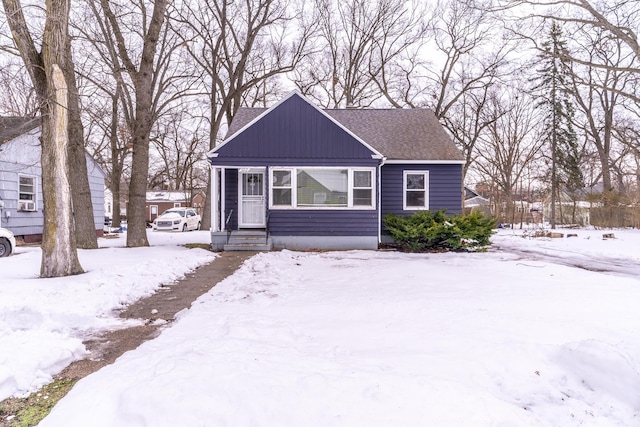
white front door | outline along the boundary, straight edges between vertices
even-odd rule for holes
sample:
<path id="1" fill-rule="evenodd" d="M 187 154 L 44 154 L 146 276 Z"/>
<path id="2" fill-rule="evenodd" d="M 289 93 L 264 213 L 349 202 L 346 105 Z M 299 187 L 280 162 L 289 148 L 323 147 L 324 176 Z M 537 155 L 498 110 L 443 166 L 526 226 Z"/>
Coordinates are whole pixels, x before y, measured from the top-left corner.
<path id="1" fill-rule="evenodd" d="M 239 228 L 262 228 L 266 226 L 265 182 L 265 175 L 264 171 L 239 172 L 239 192 L 240 196 L 239 207 Z"/>

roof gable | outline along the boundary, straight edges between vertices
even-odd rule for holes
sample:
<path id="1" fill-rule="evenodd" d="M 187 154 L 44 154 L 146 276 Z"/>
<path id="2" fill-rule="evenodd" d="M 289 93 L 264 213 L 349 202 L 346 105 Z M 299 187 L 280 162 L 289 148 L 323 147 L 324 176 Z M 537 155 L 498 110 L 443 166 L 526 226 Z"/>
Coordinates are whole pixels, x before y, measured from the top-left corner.
<path id="1" fill-rule="evenodd" d="M 464 158 L 432 111 L 427 109 L 328 109 L 323 112 L 361 141 L 376 150 L 389 160 L 412 161 L 438 161 L 462 163 Z M 240 108 L 236 114 L 227 134 L 227 141 L 233 138 L 254 121 L 269 110 L 261 108 Z"/>
<path id="2" fill-rule="evenodd" d="M 380 153 L 325 112 L 318 108 L 297 92 L 293 93 L 270 109 L 240 109 L 234 118 L 232 125 L 234 132 L 229 132 L 223 144 L 215 148 L 209 153 L 209 157 L 230 158 L 276 158 L 333 159 L 369 159 L 381 157 Z"/>
<path id="3" fill-rule="evenodd" d="M 41 145 L 40 139 L 41 131 L 41 117 L 0 117 L 0 151 L 2 154 L 0 160 L 9 161 L 22 165 L 26 164 L 33 165 L 40 165 Z M 86 157 L 89 176 L 94 176 L 99 173 L 103 179 L 106 175 L 100 164 L 85 150 L 85 157 Z"/>
<path id="4" fill-rule="evenodd" d="M 7 142 L 23 134 L 40 126 L 40 117 L 0 117 L 0 144 Z"/>

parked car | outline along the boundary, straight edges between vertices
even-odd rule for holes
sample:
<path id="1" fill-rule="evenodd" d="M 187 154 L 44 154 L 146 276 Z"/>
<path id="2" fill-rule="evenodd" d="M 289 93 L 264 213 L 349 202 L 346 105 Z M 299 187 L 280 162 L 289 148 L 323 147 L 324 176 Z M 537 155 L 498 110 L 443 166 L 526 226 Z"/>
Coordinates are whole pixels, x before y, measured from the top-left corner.
<path id="1" fill-rule="evenodd" d="M 16 245 L 16 241 L 14 236 L 12 232 L 4 228 L 0 228 L 0 257 L 5 257 L 11 255 L 15 250 Z"/>
<path id="2" fill-rule="evenodd" d="M 184 232 L 192 230 L 199 230 L 201 226 L 201 216 L 192 208 L 173 208 L 165 211 L 153 221 L 152 225 L 153 231 L 180 231 Z"/>

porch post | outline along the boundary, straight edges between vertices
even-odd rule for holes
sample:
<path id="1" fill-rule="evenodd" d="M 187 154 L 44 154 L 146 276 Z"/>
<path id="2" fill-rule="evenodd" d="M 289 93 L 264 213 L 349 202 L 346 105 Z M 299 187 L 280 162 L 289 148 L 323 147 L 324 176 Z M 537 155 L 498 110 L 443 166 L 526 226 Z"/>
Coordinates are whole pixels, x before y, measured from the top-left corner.
<path id="1" fill-rule="evenodd" d="M 225 173 L 226 169 L 221 167 L 220 182 L 220 192 L 219 190 L 220 198 L 220 210 L 221 214 L 220 223 L 220 231 L 226 231 L 226 223 L 225 225 L 226 218 L 225 193 L 225 182 L 226 184 Z"/>
<path id="2" fill-rule="evenodd" d="M 216 232 L 220 230 L 220 224 L 218 216 L 218 208 L 219 204 L 218 191 L 219 187 L 218 176 L 218 168 L 212 166 L 211 171 L 211 194 L 209 195 L 211 198 L 211 218 L 212 232 Z"/>

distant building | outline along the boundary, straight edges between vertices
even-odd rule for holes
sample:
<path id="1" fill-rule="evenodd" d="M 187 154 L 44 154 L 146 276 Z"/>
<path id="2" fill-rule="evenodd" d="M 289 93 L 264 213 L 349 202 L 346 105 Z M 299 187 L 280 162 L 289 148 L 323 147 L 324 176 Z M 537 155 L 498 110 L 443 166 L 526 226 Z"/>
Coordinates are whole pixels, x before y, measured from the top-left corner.
<path id="1" fill-rule="evenodd" d="M 185 190 L 183 191 L 148 191 L 146 194 L 146 217 L 147 221 L 151 222 L 158 216 L 168 209 L 176 207 L 194 207 L 202 216 L 205 200 L 205 195 L 204 191 L 198 190 L 192 195 L 192 190 Z"/>

